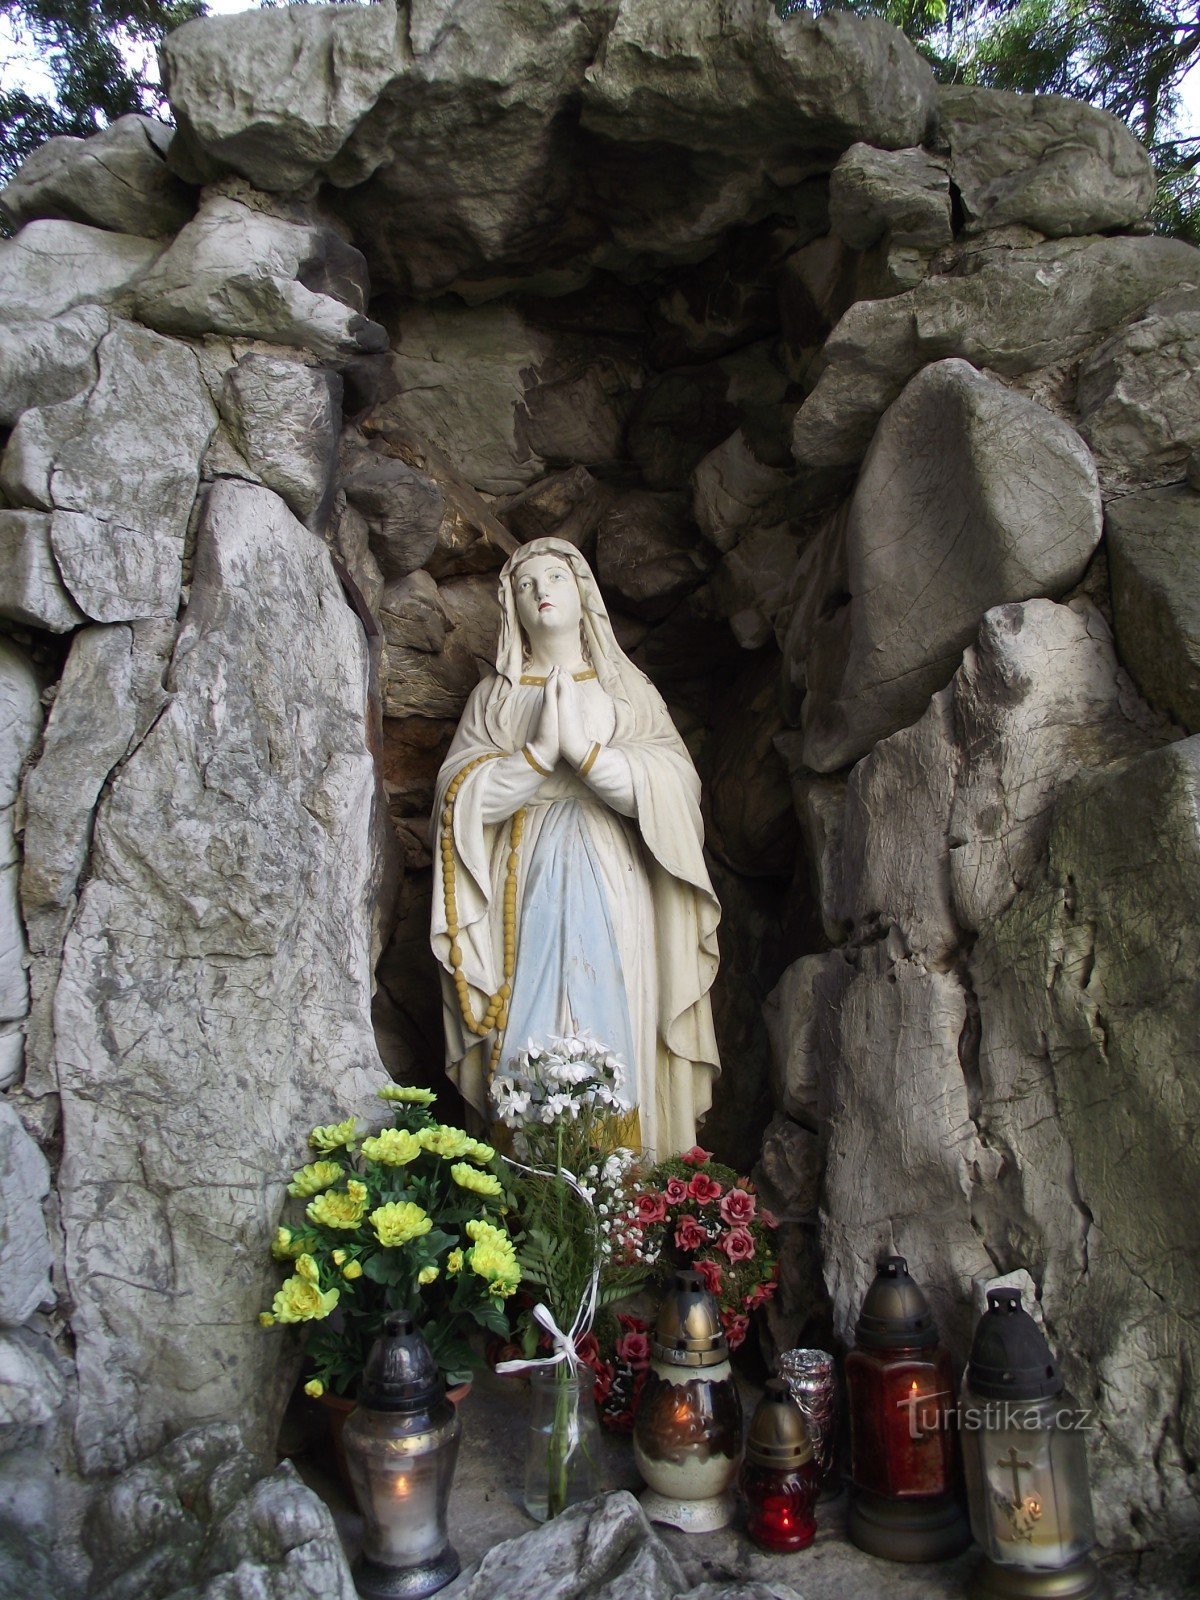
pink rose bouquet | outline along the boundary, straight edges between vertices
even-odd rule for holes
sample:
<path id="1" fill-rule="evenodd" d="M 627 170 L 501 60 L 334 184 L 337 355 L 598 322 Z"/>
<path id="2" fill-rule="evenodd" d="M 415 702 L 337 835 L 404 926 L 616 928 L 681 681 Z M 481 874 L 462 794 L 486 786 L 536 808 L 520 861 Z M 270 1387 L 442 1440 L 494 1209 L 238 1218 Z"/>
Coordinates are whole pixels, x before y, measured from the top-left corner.
<path id="1" fill-rule="evenodd" d="M 690 1267 L 700 1272 L 719 1306 L 731 1351 L 746 1339 L 751 1314 L 774 1295 L 777 1285 L 777 1260 L 772 1237 L 778 1223 L 759 1203 L 753 1185 L 729 1168 L 713 1161 L 710 1153 L 697 1146 L 654 1167 L 634 1198 L 635 1225 L 641 1232 L 640 1259 L 654 1263 L 655 1276 L 665 1283 L 674 1267 Z"/>

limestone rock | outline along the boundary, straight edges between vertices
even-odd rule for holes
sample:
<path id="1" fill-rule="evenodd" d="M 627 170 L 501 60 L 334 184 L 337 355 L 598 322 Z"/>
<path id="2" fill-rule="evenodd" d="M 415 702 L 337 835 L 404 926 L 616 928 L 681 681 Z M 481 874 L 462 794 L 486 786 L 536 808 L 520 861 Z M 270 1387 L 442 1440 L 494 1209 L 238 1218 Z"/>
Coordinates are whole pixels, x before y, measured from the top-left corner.
<path id="1" fill-rule="evenodd" d="M 763 1140 L 761 1157 L 754 1171 L 754 1181 L 763 1202 L 782 1223 L 815 1218 L 820 1200 L 820 1186 L 824 1162 L 820 1139 L 815 1131 L 784 1116 L 776 1116 L 768 1127 Z"/>
<path id="2" fill-rule="evenodd" d="M 97 815 L 89 875 L 66 937 L 54 1003 L 55 1062 L 62 1099 L 64 1149 L 58 1187 L 80 1383 L 75 1439 L 84 1470 L 119 1466 L 189 1422 L 236 1415 L 254 1439 L 272 1438 L 280 1397 L 272 1381 L 279 1355 L 254 1322 L 276 1279 L 264 1250 L 306 1126 L 364 1105 L 381 1076 L 370 1026 L 373 918 L 384 848 L 370 747 L 367 642 L 335 579 L 327 549 L 266 489 L 225 481 L 212 486 L 200 530 L 190 601 L 167 677 L 169 702 L 111 780 Z M 180 1062 L 187 1062 L 188 1093 L 178 1093 Z"/>
<path id="3" fill-rule="evenodd" d="M 0 616 L 57 633 L 68 632 L 87 620 L 67 592 L 52 552 L 50 535 L 51 517 L 43 512 L 0 510 Z"/>
<path id="4" fill-rule="evenodd" d="M 1079 430 L 1096 455 L 1106 489 L 1120 493 L 1133 488 L 1181 481 L 1189 458 L 1200 446 L 1200 404 L 1195 377 L 1200 358 L 1200 292 L 1183 290 L 1150 304 L 1138 319 L 1111 336 L 1081 361 L 1078 384 Z"/>
<path id="5" fill-rule="evenodd" d="M 24 410 L 36 406 L 49 405 L 69 398 L 96 380 L 95 354 L 98 344 L 111 327 L 107 314 L 97 306 L 84 305 L 47 320 L 0 322 L 0 423 L 13 424 Z"/>
<path id="6" fill-rule="evenodd" d="M 882 151 L 860 142 L 842 154 L 830 177 L 830 226 L 848 245 L 858 250 L 868 249 L 886 236 L 893 244 L 931 251 L 949 243 L 952 237 L 949 186 L 945 162 L 921 149 Z"/>
<path id="7" fill-rule="evenodd" d="M 943 86 L 939 92 L 940 127 L 951 151 L 951 173 L 970 224 L 978 230 L 1022 222 L 1049 236 L 1098 233 L 1130 226 L 1147 216 L 1156 184 L 1150 157 L 1123 122 L 1100 109 L 1061 95 L 1031 95 L 962 86 Z"/>
<path id="8" fill-rule="evenodd" d="M 925 1290 L 944 1340 L 965 1349 L 972 1325 L 968 1291 L 973 1275 L 994 1268 L 970 1218 L 970 1201 L 981 1146 L 958 1053 L 967 1018 L 967 997 L 956 974 L 928 972 L 912 960 L 892 960 L 882 944 L 861 951 L 856 970 L 824 978 L 825 1004 L 831 1004 L 830 987 L 845 985 L 831 1007 L 835 1014 L 828 1065 L 833 1116 L 828 1139 L 822 1213 L 825 1273 L 839 1337 L 852 1343 L 854 1323 L 880 1254 L 896 1251 L 908 1257 L 911 1270 Z"/>
<path id="9" fill-rule="evenodd" d="M 960 939 L 951 902 L 948 845 L 949 816 L 961 754 L 955 740 L 952 691 L 936 693 L 918 722 L 881 740 L 852 770 L 847 786 L 834 881 L 821 886 L 837 924 L 861 940 L 896 930 L 904 954 L 925 965 L 944 966 Z"/>
<path id="10" fill-rule="evenodd" d="M 707 553 L 693 530 L 681 497 L 631 489 L 616 497 L 603 514 L 597 529 L 596 570 L 601 583 L 634 615 L 652 620 L 663 617 L 688 593 L 702 583 L 708 564 Z"/>
<path id="11" fill-rule="evenodd" d="M 68 1593 L 74 1581 L 60 1567 L 63 1511 L 60 1471 L 40 1440 L 0 1455 L 0 1590 L 13 1595 Z"/>
<path id="12" fill-rule="evenodd" d="M 190 219 L 194 208 L 192 192 L 169 170 L 166 159 L 173 131 L 154 118 L 131 114 L 119 117 L 90 138 L 53 137 L 37 148 L 0 192 L 0 204 L 18 227 L 36 219 L 57 219 L 86 224 L 126 234 L 163 237 L 172 235 Z"/>
<path id="13" fill-rule="evenodd" d="M 0 1327 L 18 1327 L 29 1319 L 41 1302 L 53 1299 L 50 1280 L 51 1250 L 41 1206 L 50 1189 L 50 1171 L 44 1156 L 25 1130 L 12 1105 L 0 1099 L 0 1193 L 4 1201 L 0 1216 Z"/>
<path id="14" fill-rule="evenodd" d="M 471 690 L 494 663 L 500 620 L 495 581 L 487 577 L 464 577 L 436 586 L 428 574 L 418 572 L 385 589 L 380 605 L 380 619 L 386 645 L 382 672 L 385 716 L 394 717 L 418 715 L 436 718 L 459 717 Z"/>
<path id="15" fill-rule="evenodd" d="M 612 490 L 594 477 L 586 467 L 580 465 L 551 475 L 500 502 L 496 509 L 503 522 L 521 543 L 552 534 L 576 544 L 586 555 L 594 544 L 597 525 L 612 497 Z"/>
<path id="16" fill-rule="evenodd" d="M 711 738 L 716 760 L 706 765 L 702 794 L 706 810 L 706 839 L 709 849 L 734 870 L 746 876 L 791 876 L 798 835 L 787 774 L 773 741 L 783 726 L 778 704 L 778 664 L 772 652 L 748 664 L 729 685 L 713 712 Z"/>
<path id="17" fill-rule="evenodd" d="M 312 527 L 324 521 L 332 499 L 341 408 L 342 380 L 333 373 L 282 358 L 251 352 L 242 357 L 226 376 L 219 406 L 240 451 L 262 482 L 281 496 L 298 518 Z"/>
<path id="18" fill-rule="evenodd" d="M 684 363 L 714 359 L 773 333 L 780 324 L 778 281 L 784 258 L 803 240 L 797 230 L 771 219 L 757 226 L 746 229 L 724 242 L 697 267 L 678 271 L 652 308 L 648 352 L 653 365 L 660 370 Z"/>
<path id="19" fill-rule="evenodd" d="M 928 67 L 902 38 L 876 21 L 838 12 L 818 17 L 802 11 L 780 19 L 763 0 L 746 0 L 731 13 L 712 0 L 689 6 L 675 0 L 623 0 L 596 60 L 585 75 L 583 122 L 592 130 L 626 141 L 653 140 L 718 151 L 731 145 L 761 149 L 805 140 L 837 148 L 861 139 L 888 149 L 920 143 L 930 119 L 934 90 Z M 887 80 L 888 95 L 872 94 L 871 85 Z"/>
<path id="20" fill-rule="evenodd" d="M 735 548 L 724 556 L 709 588 L 716 612 L 726 617 L 736 639 L 743 649 L 755 650 L 780 637 L 779 617 L 785 612 L 796 571 L 798 548 L 796 539 L 786 526 L 748 529 Z"/>
<path id="21" fill-rule="evenodd" d="M 732 549 L 748 526 L 774 526 L 783 519 L 785 494 L 791 475 L 758 460 L 740 428 L 701 460 L 693 475 L 693 515 L 701 531 L 721 552 Z"/>
<path id="22" fill-rule="evenodd" d="M 251 208 L 232 196 L 215 191 L 138 284 L 136 308 L 139 319 L 162 332 L 190 335 L 218 334 L 255 338 L 308 350 L 319 359 L 334 361 L 363 352 L 386 349 L 386 332 L 363 314 L 366 300 L 365 271 L 361 256 L 328 228 L 285 220 Z"/>
<path id="23" fill-rule="evenodd" d="M 288 1461 L 266 1477 L 257 1459 L 244 1448 L 235 1427 L 228 1424 L 188 1430 L 155 1456 L 124 1473 L 104 1492 L 89 1523 L 89 1546 L 93 1559 L 96 1600 L 133 1600 L 137 1597 L 186 1595 L 189 1600 L 228 1600 L 251 1594 L 277 1600 L 354 1600 L 355 1591 L 331 1514 L 313 1492 L 304 1485 Z"/>
<path id="24" fill-rule="evenodd" d="M 771 1045 L 772 1079 L 776 1103 L 788 1118 L 816 1131 L 829 1111 L 829 1104 L 822 1105 L 823 1071 L 818 1009 L 822 975 L 844 969 L 844 959 L 835 952 L 804 956 L 789 966 L 765 1003 L 764 1014 Z"/>
<path id="25" fill-rule="evenodd" d="M 980 1009 L 981 1128 L 1005 1159 L 1005 1185 L 990 1213 L 980 1212 L 995 1258 L 1024 1264 L 1039 1284 L 1047 1325 L 1072 1330 L 1056 1344 L 1071 1389 L 1098 1397 L 1088 1452 L 1101 1540 L 1129 1544 L 1132 1527 L 1153 1540 L 1185 1535 L 1194 1524 L 1194 1505 L 1179 1461 L 1200 1429 L 1195 1400 L 1184 1376 L 1195 1360 L 1198 1282 L 1186 1263 L 1200 1177 L 1188 1128 L 1195 1116 L 1196 928 L 1188 911 L 1200 882 L 1200 741 L 1192 738 L 1077 778 L 1058 798 L 1049 830 L 1046 869 L 981 936 L 970 963 Z M 1165 1442 L 1156 1458 L 1136 1442 L 1153 1436 Z"/>
<path id="26" fill-rule="evenodd" d="M 342 482 L 349 502 L 365 517 L 370 531 L 371 548 L 385 578 L 401 578 L 425 566 L 437 548 L 438 536 L 445 512 L 445 498 L 435 480 L 402 459 L 365 452 L 354 461 Z"/>
<path id="27" fill-rule="evenodd" d="M 1200 494 L 1183 486 L 1123 497 L 1110 503 L 1106 513 L 1106 541 L 1109 553 L 1114 622 L 1119 652 L 1145 696 L 1190 732 L 1200 732 Z"/>
<path id="28" fill-rule="evenodd" d="M 235 170 L 264 190 L 289 193 L 305 188 L 335 158 L 400 65 L 411 60 L 411 47 L 395 11 L 385 7 L 353 11 L 334 9 L 289 9 L 276 16 L 254 12 L 214 18 L 173 30 L 162 46 L 163 78 L 180 128 L 172 162 L 200 177 L 210 176 L 215 164 Z M 264 58 L 287 61 L 286 73 L 263 72 Z"/>
<path id="29" fill-rule="evenodd" d="M 29 1008 L 25 934 L 17 901 L 20 857 L 14 834 L 14 811 L 22 769 L 41 731 L 42 711 L 40 700 L 41 682 L 32 664 L 12 642 L 0 638 L 0 1021 L 12 1024 L 24 1018 Z M 15 1030 L 8 1030 L 1 1057 L 5 1081 L 11 1081 L 19 1070 L 20 1039 Z M 6 1203 L 18 1204 L 18 1197 L 6 1195 Z M 24 1319 L 0 1316 L 0 1321 Z M 0 1283 L 0 1303 L 5 1291 Z"/>
<path id="30" fill-rule="evenodd" d="M 162 242 L 108 232 L 69 221 L 34 221 L 11 239 L 0 240 L 0 319 L 23 321 L 34 318 L 50 319 L 86 303 L 109 304 L 123 297 L 142 277 L 162 251 Z"/>
<path id="31" fill-rule="evenodd" d="M 406 312 L 396 324 L 398 345 L 391 366 L 401 392 L 386 409 L 444 454 L 475 488 L 492 493 L 514 492 L 542 474 L 545 462 L 599 464 L 620 454 L 623 429 L 640 369 L 623 352 L 554 336 L 528 323 L 514 307 L 497 305 L 477 308 L 419 307 Z"/>
<path id="32" fill-rule="evenodd" d="M 341 556 L 351 580 L 359 591 L 367 608 L 373 615 L 377 612 L 384 585 L 383 573 L 370 548 L 370 528 L 364 516 L 353 506 L 346 503 L 344 495 L 339 495 L 335 502 L 334 546 Z"/>
<path id="33" fill-rule="evenodd" d="M 1099 493 L 1091 456 L 1073 430 L 1038 406 L 956 360 L 930 366 L 914 379 L 883 421 L 864 465 L 850 510 L 847 534 L 850 587 L 848 640 L 817 641 L 807 666 L 809 693 L 804 705 L 805 759 L 816 771 L 829 771 L 863 754 L 877 739 L 914 720 L 931 693 L 946 683 L 984 611 L 1004 602 L 1063 592 L 1079 579 L 1101 534 Z"/>
<path id="34" fill-rule="evenodd" d="M 55 1415 L 65 1396 L 65 1384 L 51 1341 L 27 1328 L 14 1328 L 0 1333 L 0 1439 L 4 1438 L 4 1430 L 40 1427 Z"/>
<path id="35" fill-rule="evenodd" d="M 1060 241 L 984 253 L 963 263 L 971 270 L 932 278 L 885 302 L 867 300 L 851 305 L 822 349 L 815 386 L 796 415 L 793 442 L 797 460 L 808 467 L 846 465 L 860 461 L 882 413 L 923 363 L 957 355 L 1007 377 L 1028 373 L 1075 357 L 1157 297 L 1181 284 L 1200 284 L 1200 253 L 1177 239 L 1117 237 Z"/>
<path id="36" fill-rule="evenodd" d="M 12 498 L 53 510 L 50 545 L 71 597 L 87 615 L 103 622 L 175 614 L 178 604 L 184 540 L 199 478 L 199 462 L 217 419 L 192 351 L 176 342 L 128 323 L 118 323 L 100 344 L 98 381 L 87 395 L 23 414 L 0 462 L 0 480 Z"/>
<path id="37" fill-rule="evenodd" d="M 683 1595 L 690 1587 L 677 1561 L 629 1492 L 620 1491 L 577 1504 L 541 1527 L 495 1547 L 484 1558 L 474 1575 L 461 1589 L 460 1600 L 666 1600 Z"/>
<path id="38" fill-rule="evenodd" d="M 343 480 L 349 497 L 366 514 L 377 555 L 386 571 L 398 577 L 413 569 L 418 553 L 424 551 L 423 564 L 438 580 L 497 570 L 518 545 L 489 502 L 467 481 L 452 459 L 397 418 L 386 402 L 360 417 L 357 428 L 343 433 Z"/>
<path id="39" fill-rule="evenodd" d="M 654 489 L 683 488 L 702 459 L 735 431 L 747 408 L 753 411 L 783 400 L 787 385 L 785 376 L 774 364 L 769 348 L 759 343 L 703 366 L 683 368 L 663 375 L 648 383 L 631 416 L 627 440 L 629 452 L 639 467 L 648 486 Z"/>
<path id="40" fill-rule="evenodd" d="M 1085 600 L 1065 606 L 1034 600 L 991 610 L 981 622 L 977 644 L 967 651 L 953 684 L 956 736 L 960 751 L 953 803 L 949 813 L 950 874 L 955 912 L 965 929 L 985 930 L 1032 878 L 1043 855 L 1055 796 L 1075 775 L 1144 751 L 1157 742 L 1134 692 L 1118 665 L 1107 623 Z"/>

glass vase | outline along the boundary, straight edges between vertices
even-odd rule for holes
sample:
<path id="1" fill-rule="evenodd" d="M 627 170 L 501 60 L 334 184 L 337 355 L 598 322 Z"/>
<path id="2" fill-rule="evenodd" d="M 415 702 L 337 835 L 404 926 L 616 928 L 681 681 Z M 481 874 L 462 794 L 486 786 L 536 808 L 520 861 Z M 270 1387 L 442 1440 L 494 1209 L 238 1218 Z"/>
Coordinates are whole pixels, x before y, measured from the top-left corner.
<path id="1" fill-rule="evenodd" d="M 564 1361 L 551 1368 L 534 1369 L 531 1373 L 531 1409 L 526 1451 L 524 1504 L 530 1516 L 543 1523 L 572 1505 L 593 1497 L 600 1489 L 599 1455 L 600 1441 L 594 1398 L 595 1374 L 588 1367 L 573 1373 Z"/>

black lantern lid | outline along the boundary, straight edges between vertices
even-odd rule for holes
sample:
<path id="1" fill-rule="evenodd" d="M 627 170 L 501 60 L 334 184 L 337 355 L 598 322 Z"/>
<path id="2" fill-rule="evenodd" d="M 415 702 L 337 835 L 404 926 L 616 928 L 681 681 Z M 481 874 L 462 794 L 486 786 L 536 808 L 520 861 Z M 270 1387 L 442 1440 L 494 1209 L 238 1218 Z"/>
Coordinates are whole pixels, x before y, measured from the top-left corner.
<path id="1" fill-rule="evenodd" d="M 1002 1289 L 987 1292 L 988 1308 L 977 1325 L 967 1371 L 967 1382 L 972 1391 L 984 1399 L 1035 1400 L 1061 1395 L 1065 1386 L 1046 1340 L 1033 1318 L 1024 1310 L 1018 1290 Z"/>
<path id="2" fill-rule="evenodd" d="M 908 1274 L 906 1257 L 891 1254 L 877 1264 L 877 1276 L 866 1294 L 856 1328 L 856 1342 L 860 1348 L 879 1350 L 932 1347 L 938 1344 L 938 1335 L 928 1303 L 921 1289 Z"/>
<path id="3" fill-rule="evenodd" d="M 428 1410 L 444 1395 L 445 1387 L 438 1367 L 423 1337 L 415 1329 L 412 1318 L 406 1311 L 387 1316 L 384 1332 L 371 1348 L 360 1385 L 358 1402 L 361 1407 L 381 1411 L 410 1414 Z"/>
<path id="4" fill-rule="evenodd" d="M 812 1439 L 805 1417 L 793 1399 L 784 1380 L 776 1377 L 769 1380 L 752 1419 L 746 1444 L 746 1457 L 756 1465 L 783 1470 L 793 1469 L 811 1460 L 814 1453 Z"/>
<path id="5" fill-rule="evenodd" d="M 728 1343 L 721 1324 L 717 1304 L 700 1273 L 689 1269 L 677 1269 L 674 1273 L 671 1287 L 660 1308 L 652 1338 L 652 1358 L 668 1364 L 695 1367 L 713 1366 L 728 1359 Z"/>

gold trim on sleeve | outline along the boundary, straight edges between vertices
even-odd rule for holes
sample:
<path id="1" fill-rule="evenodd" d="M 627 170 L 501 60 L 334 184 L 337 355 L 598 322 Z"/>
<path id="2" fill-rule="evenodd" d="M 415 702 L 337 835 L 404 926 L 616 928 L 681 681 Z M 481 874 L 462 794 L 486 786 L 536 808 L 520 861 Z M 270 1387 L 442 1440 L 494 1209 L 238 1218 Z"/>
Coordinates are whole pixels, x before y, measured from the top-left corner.
<path id="1" fill-rule="evenodd" d="M 602 748 L 599 742 L 593 744 L 588 754 L 578 769 L 579 777 L 586 778 L 590 772 Z"/>
<path id="2" fill-rule="evenodd" d="M 532 768 L 538 773 L 543 776 L 551 776 L 551 770 L 542 766 L 532 754 L 527 746 L 521 747 L 521 753 Z"/>

